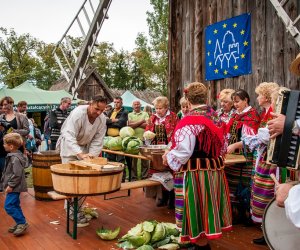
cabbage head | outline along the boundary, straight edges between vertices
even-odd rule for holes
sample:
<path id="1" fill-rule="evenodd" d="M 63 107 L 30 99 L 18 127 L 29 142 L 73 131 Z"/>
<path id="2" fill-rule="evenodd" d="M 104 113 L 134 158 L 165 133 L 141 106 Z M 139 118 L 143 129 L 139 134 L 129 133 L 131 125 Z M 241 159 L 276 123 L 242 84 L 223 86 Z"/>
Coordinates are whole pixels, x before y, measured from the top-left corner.
<path id="1" fill-rule="evenodd" d="M 122 138 L 129 137 L 131 137 L 135 135 L 135 133 L 134 129 L 128 126 L 121 128 L 119 133 Z"/>
<path id="2" fill-rule="evenodd" d="M 99 237 L 104 240 L 114 240 L 118 235 L 120 231 L 120 227 L 116 228 L 115 230 L 111 230 L 102 228 L 103 229 L 97 229 L 96 232 Z"/>
<path id="3" fill-rule="evenodd" d="M 139 152 L 139 147 L 143 145 L 143 143 L 140 139 L 133 137 L 127 137 L 123 139 L 122 143 L 123 151 L 130 154 L 138 154 Z"/>
<path id="4" fill-rule="evenodd" d="M 166 230 L 163 224 L 164 223 L 158 223 L 155 228 L 152 234 L 151 244 L 152 243 L 153 243 L 160 240 L 164 239 L 166 235 Z"/>
<path id="5" fill-rule="evenodd" d="M 116 150 L 116 151 L 120 150 L 121 152 L 122 148 L 122 138 L 119 136 L 115 137 L 111 137 L 108 142 L 107 145 L 108 149 L 112 150 Z"/>
<path id="6" fill-rule="evenodd" d="M 106 149 L 108 148 L 108 143 L 111 137 L 112 138 L 111 136 L 105 136 L 103 140 L 103 148 Z"/>
<path id="7" fill-rule="evenodd" d="M 156 134 L 150 131 L 145 131 L 147 132 L 144 132 L 143 136 L 146 140 L 150 140 L 155 139 L 153 138 L 157 135 Z"/>

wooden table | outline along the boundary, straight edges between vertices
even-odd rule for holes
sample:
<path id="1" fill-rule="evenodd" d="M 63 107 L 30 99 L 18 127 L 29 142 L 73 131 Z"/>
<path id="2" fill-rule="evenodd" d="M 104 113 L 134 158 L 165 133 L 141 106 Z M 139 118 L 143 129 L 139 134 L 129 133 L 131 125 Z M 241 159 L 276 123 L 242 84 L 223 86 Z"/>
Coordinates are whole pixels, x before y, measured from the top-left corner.
<path id="1" fill-rule="evenodd" d="M 134 158 L 146 160 L 148 160 L 150 159 L 144 156 L 139 154 L 137 155 L 124 153 L 123 151 L 115 151 L 106 149 L 102 149 L 102 153 L 103 152 L 110 154 L 122 155 L 122 156 Z"/>
<path id="2" fill-rule="evenodd" d="M 242 155 L 228 154 L 226 155 L 225 156 L 225 165 L 231 165 L 237 163 L 244 163 L 246 162 L 246 158 Z M 103 152 L 111 154 L 122 155 L 127 157 L 141 159 L 146 160 L 150 160 L 150 159 L 146 157 L 139 154 L 137 155 L 129 154 L 125 153 L 122 151 L 115 151 L 106 149 L 102 149 Z"/>

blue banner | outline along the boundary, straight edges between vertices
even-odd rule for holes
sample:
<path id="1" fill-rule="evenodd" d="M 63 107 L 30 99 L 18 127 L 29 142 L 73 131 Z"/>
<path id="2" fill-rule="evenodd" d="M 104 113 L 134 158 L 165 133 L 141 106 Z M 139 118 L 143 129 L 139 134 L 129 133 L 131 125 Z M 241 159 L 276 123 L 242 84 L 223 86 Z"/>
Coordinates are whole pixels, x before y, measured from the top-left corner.
<path id="1" fill-rule="evenodd" d="M 250 13 L 246 13 L 211 25 L 206 27 L 205 32 L 205 53 L 206 51 L 205 62 L 206 67 L 205 76 L 205 80 L 214 80 L 232 77 L 252 73 L 251 62 L 251 17 Z"/>

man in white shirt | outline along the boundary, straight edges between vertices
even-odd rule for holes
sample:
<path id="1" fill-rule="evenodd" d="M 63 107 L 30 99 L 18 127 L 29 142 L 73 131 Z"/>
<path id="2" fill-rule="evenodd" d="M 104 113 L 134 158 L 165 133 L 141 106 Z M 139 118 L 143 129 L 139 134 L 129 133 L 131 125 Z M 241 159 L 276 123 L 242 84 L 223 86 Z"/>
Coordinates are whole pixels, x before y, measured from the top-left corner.
<path id="1" fill-rule="evenodd" d="M 72 160 L 81 160 L 86 158 L 95 157 L 99 156 L 103 146 L 103 139 L 105 135 L 106 131 L 106 119 L 103 113 L 107 103 L 106 97 L 98 96 L 93 99 L 89 105 L 81 105 L 77 107 L 73 110 L 65 121 L 61 129 L 61 134 L 58 141 L 57 146 L 60 150 L 60 154 L 62 159 L 62 163 L 66 163 Z"/>
<path id="2" fill-rule="evenodd" d="M 106 119 L 103 112 L 107 104 L 107 99 L 102 96 L 95 96 L 89 105 L 81 105 L 73 110 L 65 121 L 61 129 L 61 134 L 56 145 L 60 150 L 60 154 L 63 164 L 73 160 L 80 160 L 99 156 L 103 146 L 103 141 L 106 131 Z M 77 226 L 81 227 L 89 225 L 83 213 L 79 212 L 77 216 Z M 83 201 L 81 198 L 79 202 L 79 207 L 82 206 Z M 74 218 L 71 210 L 70 219 Z M 66 208 L 66 201 L 65 203 L 65 210 Z"/>

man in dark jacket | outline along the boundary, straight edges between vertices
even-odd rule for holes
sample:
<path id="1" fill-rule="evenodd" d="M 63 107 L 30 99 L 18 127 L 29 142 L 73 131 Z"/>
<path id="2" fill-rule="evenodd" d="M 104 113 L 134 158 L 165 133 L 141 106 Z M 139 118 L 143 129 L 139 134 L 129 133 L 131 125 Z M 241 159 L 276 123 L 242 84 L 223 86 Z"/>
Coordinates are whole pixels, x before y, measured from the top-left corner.
<path id="1" fill-rule="evenodd" d="M 121 128 L 126 126 L 127 125 L 128 117 L 128 111 L 124 109 L 122 99 L 120 96 L 114 98 L 114 109 L 112 109 L 109 113 L 108 111 L 107 117 L 108 117 L 106 121 L 107 129 L 107 135 L 110 136 L 114 137 L 119 136 L 119 133 Z M 107 157 L 109 161 L 121 162 L 125 164 L 125 157 L 120 155 L 111 154 L 107 154 Z M 124 168 L 123 181 L 125 181 L 126 173 Z"/>
<path id="2" fill-rule="evenodd" d="M 61 99 L 61 102 L 59 107 L 51 111 L 50 116 L 50 122 L 49 120 L 51 132 L 50 138 L 51 142 L 50 148 L 51 150 L 55 150 L 57 141 L 60 135 L 60 131 L 62 126 L 64 122 L 68 116 L 69 115 L 69 111 L 68 110 L 71 105 L 71 100 L 69 97 L 65 97 Z"/>

